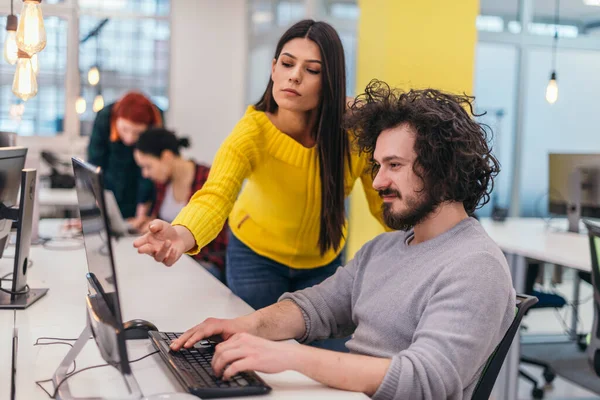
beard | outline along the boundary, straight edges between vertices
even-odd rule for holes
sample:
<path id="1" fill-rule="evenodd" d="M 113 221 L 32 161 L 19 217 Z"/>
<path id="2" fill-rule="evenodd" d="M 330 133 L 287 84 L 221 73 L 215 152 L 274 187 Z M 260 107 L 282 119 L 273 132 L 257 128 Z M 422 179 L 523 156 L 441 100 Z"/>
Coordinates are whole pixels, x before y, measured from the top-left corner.
<path id="1" fill-rule="evenodd" d="M 434 211 L 438 204 L 428 193 L 422 192 L 420 198 L 412 197 L 406 197 L 405 200 L 407 206 L 407 210 L 402 212 L 394 212 L 392 203 L 384 203 L 382 207 L 384 221 L 387 226 L 395 230 L 407 231 L 423 221 Z M 380 196 L 395 194 L 400 200 L 402 197 L 398 191 L 389 188 L 384 190 L 379 191 Z"/>

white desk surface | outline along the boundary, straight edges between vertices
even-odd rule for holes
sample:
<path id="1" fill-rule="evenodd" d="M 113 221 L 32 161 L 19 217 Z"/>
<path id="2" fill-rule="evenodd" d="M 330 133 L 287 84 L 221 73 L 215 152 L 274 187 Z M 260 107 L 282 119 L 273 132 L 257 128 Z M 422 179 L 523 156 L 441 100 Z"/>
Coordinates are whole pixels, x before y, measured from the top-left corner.
<path id="1" fill-rule="evenodd" d="M 75 189 L 61 189 L 43 188 L 38 189 L 38 200 L 40 206 L 49 206 L 72 207 L 77 207 L 78 205 L 77 197 Z"/>
<path id="2" fill-rule="evenodd" d="M 0 400 L 10 399 L 11 364 L 12 346 L 13 318 L 13 311 L 9 310 L 0 310 Z"/>
<path id="3" fill-rule="evenodd" d="M 488 234 L 499 246 L 504 252 L 523 256 L 583 271 L 591 271 L 591 263 L 588 236 L 584 234 L 566 232 L 567 225 L 566 220 L 552 220 L 549 224 L 541 218 L 508 218 L 503 222 L 495 222 L 488 218 L 482 218 L 481 223 Z"/>
<path id="4" fill-rule="evenodd" d="M 117 272 L 123 316 L 124 320 L 139 318 L 150 320 L 162 331 L 183 331 L 211 316 L 229 318 L 249 313 L 252 309 L 190 258 L 184 258 L 173 267 L 167 268 L 147 256 L 138 255 L 132 244 L 133 238 L 124 238 L 115 245 Z M 33 382 L 50 378 L 70 347 L 61 345 L 33 347 L 35 340 L 42 336 L 77 338 L 85 326 L 86 262 L 84 250 L 56 251 L 35 247 L 30 250 L 33 263 L 27 282 L 33 287 L 50 287 L 48 294 L 26 310 L 18 313 L 16 323 L 19 330 L 19 353 L 17 371 L 17 399 L 46 398 L 45 394 Z M 278 374 L 260 374 L 273 389 L 269 395 L 254 397 L 258 399 L 278 398 L 293 399 L 367 399 L 365 395 L 328 388 L 298 373 L 290 371 Z M 111 366 L 84 372 L 70 379 L 72 393 L 77 396 L 118 396 L 126 393 L 120 375 Z M 132 369 L 144 395 L 177 391 L 182 389 L 157 354 L 132 365 Z M 77 368 L 104 363 L 93 341 L 89 341 L 77 360 Z M 135 359 L 155 350 L 149 340 L 128 341 L 129 359 Z"/>

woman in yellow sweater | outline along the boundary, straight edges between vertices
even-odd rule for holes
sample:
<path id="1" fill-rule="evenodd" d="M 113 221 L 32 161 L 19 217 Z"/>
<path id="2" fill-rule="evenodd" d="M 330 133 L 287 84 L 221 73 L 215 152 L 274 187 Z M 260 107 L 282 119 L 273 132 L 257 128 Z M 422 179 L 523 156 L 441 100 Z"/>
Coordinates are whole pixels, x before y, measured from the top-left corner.
<path id="1" fill-rule="evenodd" d="M 247 111 L 217 152 L 207 181 L 171 224 L 158 220 L 151 222 L 150 232 L 134 242 L 139 252 L 148 254 L 169 267 L 184 253 L 195 254 L 215 238 L 228 218 L 231 231 L 227 252 L 226 267 L 227 282 L 232 291 L 256 309 L 272 304 L 285 292 L 298 290 L 318 283 L 333 274 L 340 264 L 347 230 L 344 203 L 357 179 L 362 180 L 372 213 L 381 221 L 381 199 L 373 188 L 369 160 L 354 149 L 350 134 L 341 128 L 345 106 L 345 69 L 343 48 L 337 32 L 327 23 L 307 20 L 297 23 L 284 33 L 277 46 L 272 64 L 271 79 L 261 99 Z"/>

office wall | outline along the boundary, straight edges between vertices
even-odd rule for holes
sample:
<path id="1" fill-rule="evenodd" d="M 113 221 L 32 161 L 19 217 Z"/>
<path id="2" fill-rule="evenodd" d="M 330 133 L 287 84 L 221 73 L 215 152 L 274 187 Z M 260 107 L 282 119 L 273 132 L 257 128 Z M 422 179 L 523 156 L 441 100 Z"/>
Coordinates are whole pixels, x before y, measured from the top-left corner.
<path id="1" fill-rule="evenodd" d="M 549 77 L 551 65 L 551 49 L 535 49 L 528 51 L 527 58 L 525 116 L 521 170 L 520 200 L 522 216 L 539 216 L 547 214 L 548 168 L 548 152 L 567 153 L 571 152 L 600 153 L 600 115 L 597 95 L 600 91 L 600 80 L 596 79 L 600 65 L 600 53 L 591 51 L 559 49 L 557 60 L 559 92 L 558 101 L 552 106 L 545 101 L 545 90 Z"/>
<path id="2" fill-rule="evenodd" d="M 479 11 L 478 0 L 449 1 L 439 0 L 418 1 L 410 0 L 359 0 L 360 12 L 358 35 L 357 78 L 356 92 L 360 93 L 371 79 L 378 78 L 386 81 L 392 85 L 407 88 L 432 87 L 449 91 L 472 93 L 475 49 L 476 39 L 475 19 Z M 357 183 L 352 196 L 350 210 L 349 242 L 347 248 L 347 256 L 351 258 L 363 243 L 382 231 L 381 227 L 369 213 L 361 184 Z"/>
<path id="3" fill-rule="evenodd" d="M 247 17 L 245 0 L 228 0 L 224 1 L 204 0 L 171 0 L 171 49 L 170 84 L 170 108 L 167 118 L 168 126 L 176 130 L 178 134 L 189 136 L 193 146 L 184 154 L 202 162 L 210 163 L 223 139 L 228 135 L 244 111 L 244 102 L 246 71 Z"/>

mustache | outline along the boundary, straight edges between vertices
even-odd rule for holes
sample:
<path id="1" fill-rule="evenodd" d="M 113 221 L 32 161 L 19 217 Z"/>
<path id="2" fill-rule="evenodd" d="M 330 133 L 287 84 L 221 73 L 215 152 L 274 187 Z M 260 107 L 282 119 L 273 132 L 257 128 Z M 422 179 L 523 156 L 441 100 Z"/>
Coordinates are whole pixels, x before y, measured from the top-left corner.
<path id="1" fill-rule="evenodd" d="M 378 193 L 380 197 L 389 196 L 393 195 L 399 198 L 401 198 L 401 193 L 396 190 L 389 188 L 385 188 L 387 189 L 379 190 L 378 189 Z"/>

